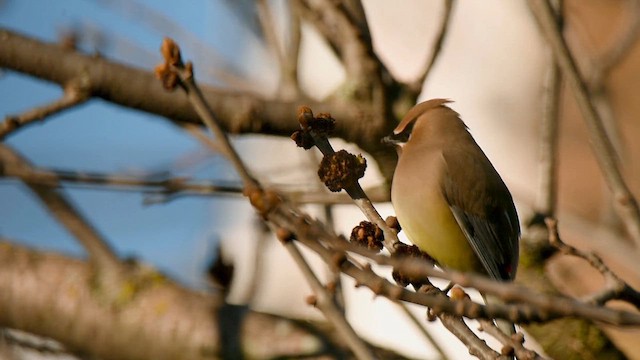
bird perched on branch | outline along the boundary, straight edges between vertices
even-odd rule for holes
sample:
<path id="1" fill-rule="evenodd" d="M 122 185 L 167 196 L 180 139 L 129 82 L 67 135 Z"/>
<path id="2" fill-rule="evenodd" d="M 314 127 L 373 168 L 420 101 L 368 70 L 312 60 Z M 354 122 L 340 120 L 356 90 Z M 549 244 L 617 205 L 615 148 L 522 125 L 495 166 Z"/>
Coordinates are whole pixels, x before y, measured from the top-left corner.
<path id="1" fill-rule="evenodd" d="M 432 257 L 440 266 L 460 271 L 480 273 L 501 281 L 512 281 L 515 277 L 518 263 L 520 228 L 517 213 L 509 190 L 489 160 L 473 138 L 458 113 L 447 106 L 449 100 L 433 99 L 418 104 L 410 110 L 395 129 L 393 137 L 407 139 L 399 151 L 399 159 L 393 179 L 391 195 L 392 201 L 399 223 L 409 239 L 423 251 Z"/>

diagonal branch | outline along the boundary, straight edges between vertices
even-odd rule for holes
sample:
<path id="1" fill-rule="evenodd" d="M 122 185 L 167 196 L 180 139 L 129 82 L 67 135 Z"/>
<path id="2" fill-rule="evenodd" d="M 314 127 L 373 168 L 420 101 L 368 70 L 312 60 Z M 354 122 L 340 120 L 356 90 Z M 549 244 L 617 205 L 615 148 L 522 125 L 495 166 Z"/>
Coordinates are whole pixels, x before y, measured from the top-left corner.
<path id="1" fill-rule="evenodd" d="M 302 272 L 315 294 L 316 298 L 315 304 L 345 338 L 345 341 L 349 344 L 355 355 L 359 359 L 374 359 L 371 351 L 357 334 L 347 321 L 344 314 L 334 301 L 327 288 L 323 286 L 293 241 L 288 241 L 283 244 Z"/>
<path id="2" fill-rule="evenodd" d="M 303 3 L 307 10 L 303 12 L 331 45 L 341 60 L 346 72 L 346 83 L 344 89 L 349 97 L 356 99 L 365 100 L 384 107 L 387 102 L 385 87 L 392 85 L 399 85 L 375 53 L 366 21 L 362 22 L 358 15 L 360 12 L 351 4 L 347 5 L 343 3 L 329 0 L 307 0 Z M 384 122 L 383 118 L 378 120 Z"/>
<path id="3" fill-rule="evenodd" d="M 0 67 L 23 73 L 64 86 L 81 74 L 90 86 L 87 90 L 91 96 L 101 98 L 115 104 L 165 117 L 179 124 L 183 123 L 202 124 L 201 120 L 185 96 L 181 94 L 171 94 L 164 90 L 151 71 L 136 68 L 98 57 L 67 50 L 55 44 L 47 43 L 23 36 L 0 27 L 0 40 L 2 47 L 0 54 Z M 217 116 L 222 128 L 231 133 L 259 133 L 269 135 L 288 136 L 297 129 L 298 124 L 291 118 L 299 106 L 301 99 L 293 99 L 288 101 L 270 100 L 252 93 L 226 90 L 204 85 L 201 90 L 208 103 Z M 380 148 L 380 138 L 388 134 L 387 129 L 368 121 L 379 116 L 374 110 L 363 104 L 352 106 L 337 102 L 321 103 L 304 99 L 306 104 L 319 107 L 331 107 L 333 113 L 345 119 L 353 119 L 358 121 L 350 121 L 338 126 L 335 135 L 349 141 L 356 142 L 364 148 L 371 147 Z"/>
<path id="4" fill-rule="evenodd" d="M 0 162 L 19 169 L 22 174 L 21 179 L 29 188 L 42 202 L 54 217 L 80 242 L 88 253 L 90 260 L 102 270 L 106 270 L 112 272 L 122 268 L 122 265 L 108 243 L 90 224 L 72 204 L 61 191 L 55 189 L 48 186 L 32 183 L 28 181 L 28 175 L 31 171 L 31 167 L 27 162 L 5 145 L 0 144 Z"/>
<path id="5" fill-rule="evenodd" d="M 441 23 L 434 44 L 433 44 L 430 56 L 426 63 L 422 72 L 414 82 L 409 87 L 418 95 L 421 91 L 424 83 L 431 72 L 439 56 L 447 34 L 447 32 L 452 16 L 454 0 L 444 0 L 444 10 L 443 10 Z"/>
<path id="6" fill-rule="evenodd" d="M 577 68 L 576 64 L 558 27 L 553 9 L 547 0 L 530 0 L 528 2 L 542 32 L 547 39 L 557 62 L 574 93 L 577 103 L 581 110 L 589 131 L 589 135 L 594 153 L 608 186 L 613 194 L 617 210 L 630 236 L 635 242 L 637 247 L 640 247 L 640 209 L 636 200 L 626 184 L 618 167 L 615 150 L 606 132 L 601 118 L 591 101 L 587 87 Z"/>
<path id="7" fill-rule="evenodd" d="M 6 116 L 4 122 L 0 123 L 0 141 L 4 140 L 9 135 L 19 129 L 35 122 L 43 120 L 47 117 L 74 107 L 88 100 L 90 95 L 84 90 L 80 80 L 71 80 L 64 88 L 64 93 L 62 97 L 48 104 L 31 109 L 23 114 Z"/>
<path id="8" fill-rule="evenodd" d="M 203 97 L 194 79 L 191 63 L 183 64 L 178 46 L 170 39 L 165 38 L 162 47 L 162 51 L 165 58 L 165 63 L 178 77 L 193 107 L 200 116 L 211 132 L 215 134 L 221 153 L 227 157 L 242 179 L 244 186 L 244 193 L 251 201 L 252 205 L 267 219 L 266 208 L 274 206 L 279 202 L 277 194 L 263 190 L 261 185 L 249 172 L 239 155 L 230 143 L 228 137 L 217 122 L 215 116 Z M 347 340 L 349 345 L 359 359 L 372 359 L 371 353 L 364 343 L 356 334 L 342 313 L 336 306 L 326 288 L 321 285 L 309 266 L 293 243 L 289 241 L 285 246 L 300 268 L 314 290 L 321 297 L 320 309 L 327 318 L 334 323 L 338 332 Z M 284 239 L 290 237 L 285 235 Z"/>
<path id="9" fill-rule="evenodd" d="M 585 252 L 569 245 L 562 241 L 559 235 L 557 221 L 556 219 L 549 217 L 544 220 L 548 228 L 550 244 L 559 249 L 562 253 L 582 258 L 590 263 L 592 267 L 601 273 L 605 279 L 605 287 L 600 291 L 587 297 L 584 301 L 588 303 L 603 305 L 608 301 L 614 299 L 618 299 L 626 301 L 640 310 L 640 292 L 634 289 L 617 275 L 604 263 L 600 257 L 593 253 L 589 252 Z"/>
<path id="10" fill-rule="evenodd" d="M 500 354 L 493 350 L 471 330 L 465 324 L 462 318 L 447 314 L 442 314 L 439 318 L 444 326 L 467 346 L 470 354 L 475 356 L 483 360 L 492 360 L 499 359 Z"/>
<path id="11" fill-rule="evenodd" d="M 258 18 L 268 46 L 274 54 L 277 60 L 279 66 L 280 72 L 278 91 L 278 98 L 289 99 L 299 97 L 300 89 L 297 77 L 297 68 L 299 52 L 300 38 L 300 26 L 299 17 L 292 11 L 295 6 L 295 2 L 288 2 L 291 21 L 291 42 L 284 41 L 280 42 L 276 33 L 276 27 L 269 3 L 265 0 L 257 0 Z"/>

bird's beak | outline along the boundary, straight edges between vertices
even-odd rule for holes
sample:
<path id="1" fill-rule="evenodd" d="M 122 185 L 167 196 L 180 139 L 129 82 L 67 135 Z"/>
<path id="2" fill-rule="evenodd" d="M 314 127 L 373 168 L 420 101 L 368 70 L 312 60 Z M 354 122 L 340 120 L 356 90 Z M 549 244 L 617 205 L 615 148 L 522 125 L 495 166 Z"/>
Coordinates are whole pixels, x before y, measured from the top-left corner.
<path id="1" fill-rule="evenodd" d="M 396 150 L 398 157 L 402 154 L 402 149 L 408 139 L 408 134 L 404 133 L 397 134 L 393 133 L 381 139 L 381 142 L 385 144 L 393 146 Z"/>
<path id="2" fill-rule="evenodd" d="M 400 146 L 407 142 L 408 138 L 408 134 L 407 133 L 403 133 L 397 134 L 393 133 L 381 139 L 382 143 L 391 145 Z"/>

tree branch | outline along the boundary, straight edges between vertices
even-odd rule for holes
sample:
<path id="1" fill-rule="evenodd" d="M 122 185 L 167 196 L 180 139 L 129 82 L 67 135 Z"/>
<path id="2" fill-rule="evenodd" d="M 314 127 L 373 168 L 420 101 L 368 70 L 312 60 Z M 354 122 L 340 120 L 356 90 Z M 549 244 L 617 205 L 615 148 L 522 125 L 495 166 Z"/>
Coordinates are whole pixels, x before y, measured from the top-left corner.
<path id="1" fill-rule="evenodd" d="M 116 63 L 103 58 L 86 55 L 51 44 L 45 43 L 26 37 L 5 29 L 0 29 L 0 40 L 2 44 L 0 55 L 0 67 L 28 74 L 63 86 L 71 80 L 82 76 L 91 95 L 101 98 L 116 104 L 166 117 L 178 123 L 190 123 L 201 124 L 201 120 L 184 95 L 180 94 L 172 94 L 165 91 L 151 72 Z M 289 101 L 267 100 L 257 95 L 245 92 L 237 92 L 210 87 L 203 87 L 203 95 L 218 117 L 222 127 L 227 131 L 233 133 L 258 133 L 270 135 L 288 136 L 299 126 L 292 118 L 300 104 L 298 99 Z M 379 140 L 387 134 L 387 129 L 373 127 L 369 119 L 380 116 L 362 103 L 353 106 L 337 103 L 316 103 L 305 98 L 306 103 L 322 108 L 331 107 L 333 112 L 351 120 L 336 128 L 336 135 L 348 141 L 358 142 L 365 147 L 380 147 Z"/>
<path id="2" fill-rule="evenodd" d="M 137 359 L 142 358 L 165 359 L 189 358 L 194 359 L 205 359 L 213 357 L 219 346 L 214 309 L 221 304 L 211 297 L 207 297 L 174 285 L 158 275 L 149 275 L 145 282 L 135 287 L 131 284 L 122 287 L 118 293 L 119 303 L 115 306 L 111 303 L 105 303 L 97 294 L 93 284 L 94 270 L 83 261 L 47 253 L 33 251 L 5 242 L 0 242 L 0 309 L 0 324 L 10 327 L 52 338 L 63 343 L 72 352 L 87 353 L 106 359 Z"/>
<path id="3" fill-rule="evenodd" d="M 24 175 L 20 178 L 29 188 L 42 202 L 45 207 L 50 211 L 51 215 L 59 221 L 83 246 L 88 253 L 90 259 L 99 269 L 113 273 L 122 269 L 122 265 L 117 256 L 111 248 L 108 243 L 90 224 L 61 192 L 51 187 L 28 182 L 29 175 L 31 171 L 31 166 L 23 159 L 3 144 L 0 144 L 0 162 L 10 167 L 21 169 L 17 172 Z"/>
<path id="4" fill-rule="evenodd" d="M 71 80 L 64 88 L 64 93 L 61 98 L 43 106 L 37 107 L 19 115 L 10 115 L 5 117 L 5 121 L 0 124 L 0 141 L 4 140 L 8 135 L 17 130 L 36 121 L 43 120 L 47 117 L 71 108 L 84 102 L 89 98 L 88 93 L 82 88 L 81 81 L 77 81 Z"/>
<path id="5" fill-rule="evenodd" d="M 374 359 L 373 354 L 347 321 L 343 312 L 338 307 L 329 293 L 327 288 L 320 282 L 306 260 L 301 253 L 294 242 L 285 240 L 284 246 L 299 267 L 315 294 L 315 305 L 336 328 L 338 332 L 344 336 L 344 339 L 349 345 L 358 359 Z"/>
<path id="6" fill-rule="evenodd" d="M 422 90 L 424 83 L 431 72 L 440 53 L 446 36 L 453 10 L 454 0 L 444 0 L 443 3 L 444 8 L 441 23 L 434 44 L 433 43 L 430 56 L 425 65 L 423 70 L 414 83 L 410 84 L 411 89 L 416 93 L 416 99 Z"/>
<path id="7" fill-rule="evenodd" d="M 553 10 L 547 0 L 529 0 L 529 4 L 542 32 L 546 38 L 563 73 L 573 91 L 588 128 L 593 151 L 609 188 L 613 194 L 618 212 L 630 236 L 636 242 L 636 247 L 640 247 L 640 209 L 636 200 L 627 186 L 617 165 L 616 160 L 615 150 L 605 130 L 600 116 L 595 109 L 590 99 L 587 87 L 578 70 L 574 60 L 558 28 Z"/>

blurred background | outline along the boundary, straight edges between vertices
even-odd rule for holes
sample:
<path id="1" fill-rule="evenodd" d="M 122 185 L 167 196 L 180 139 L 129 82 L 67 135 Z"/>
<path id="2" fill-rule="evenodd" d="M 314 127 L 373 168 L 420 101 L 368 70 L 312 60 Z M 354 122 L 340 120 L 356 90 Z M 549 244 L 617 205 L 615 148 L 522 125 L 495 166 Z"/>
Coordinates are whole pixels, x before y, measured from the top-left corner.
<path id="1" fill-rule="evenodd" d="M 219 253 L 235 266 L 228 300 L 235 304 L 249 304 L 255 310 L 302 319 L 319 319 L 321 314 L 303 301 L 311 291 L 283 248 L 263 228 L 247 201 L 240 196 L 167 196 L 151 192 L 125 191 L 77 185 L 65 186 L 69 196 L 122 257 L 139 258 L 191 288 L 208 289 L 206 270 Z M 251 91 L 268 98 L 280 96 L 277 60 L 257 22 L 254 1 L 76 0 L 57 1 L 1 0 L 0 26 L 48 42 L 74 41 L 81 51 L 149 70 L 162 60 L 158 50 L 164 36 L 171 36 L 181 45 L 183 57 L 195 63 L 198 82 L 225 89 Z M 444 46 L 419 98 L 449 98 L 514 194 L 523 223 L 533 217 L 538 193 L 538 162 L 544 83 L 551 59 L 525 1 L 488 0 L 455 2 Z M 47 168 L 131 175 L 157 180 L 177 176 L 240 186 L 240 181 L 223 157 L 211 152 L 172 123 L 154 115 L 124 108 L 96 98 L 10 136 L 5 142 L 36 165 Z M 603 114 L 629 184 L 636 195 L 640 189 L 639 126 L 640 53 L 635 41 L 640 16 L 637 1 L 614 0 L 564 1 L 566 36 Z M 570 92 L 564 91 L 561 108 L 558 199 L 561 227 L 563 216 L 585 226 L 563 229 L 568 242 L 604 252 L 610 244 L 584 236 L 604 227 L 616 234 L 623 233 L 591 150 L 585 128 Z M 396 79 L 409 82 L 417 77 L 431 53 L 445 2 L 416 0 L 397 2 L 363 0 L 375 51 Z M 0 178 L 0 236 L 37 248 L 82 257 L 86 254 L 70 234 L 49 215 L 18 180 Z M 297 149 L 290 140 L 256 134 L 235 135 L 232 139 L 256 177 L 282 190 L 317 191 L 321 186 L 315 174 L 319 155 Z M 393 304 L 356 288 L 345 278 L 345 298 L 349 317 L 360 336 L 412 358 L 440 358 L 418 334 L 413 326 Z M 315 29 L 303 23 L 298 77 L 301 88 L 313 99 L 322 100 L 334 93 L 346 78 L 344 68 Z M 60 97 L 63 91 L 57 86 L 7 69 L 0 73 L 0 115 L 17 114 Z M 466 348 L 435 322 L 428 326 L 452 360 L 470 357 Z M 334 206 L 333 217 L 337 231 L 346 235 L 364 217 L 350 205 Z M 288 31 L 287 1 L 269 1 L 279 36 Z M 364 187 L 382 186 L 385 182 L 370 156 Z M 336 140 L 333 146 L 361 153 L 354 145 Z M 388 202 L 377 207 L 384 217 L 394 213 Z M 312 215 L 324 217 L 323 206 L 307 206 Z M 627 272 L 630 283 L 640 285 L 637 269 Z M 320 274 L 329 274 L 316 258 L 313 265 Z M 620 263 L 620 272 L 629 268 Z"/>

